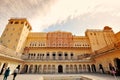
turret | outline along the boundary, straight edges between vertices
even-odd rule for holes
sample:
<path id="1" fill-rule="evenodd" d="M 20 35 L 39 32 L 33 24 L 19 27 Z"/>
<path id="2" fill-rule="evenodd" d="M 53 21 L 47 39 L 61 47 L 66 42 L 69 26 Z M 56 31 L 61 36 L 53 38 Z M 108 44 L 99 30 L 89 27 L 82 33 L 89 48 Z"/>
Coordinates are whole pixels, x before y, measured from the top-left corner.
<path id="1" fill-rule="evenodd" d="M 13 18 L 9 20 L 8 24 L 7 24 L 5 29 L 1 37 L 0 42 L 1 44 L 9 48 L 14 50 L 19 53 L 22 52 L 25 41 L 28 35 L 28 34 L 32 29 L 31 25 L 29 23 L 26 18 Z"/>

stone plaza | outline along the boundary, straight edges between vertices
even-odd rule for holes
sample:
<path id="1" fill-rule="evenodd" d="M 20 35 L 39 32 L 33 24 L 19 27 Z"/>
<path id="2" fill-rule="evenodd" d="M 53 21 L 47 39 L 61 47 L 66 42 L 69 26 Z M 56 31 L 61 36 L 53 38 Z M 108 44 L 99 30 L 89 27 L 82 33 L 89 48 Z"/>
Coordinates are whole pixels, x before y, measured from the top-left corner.
<path id="1" fill-rule="evenodd" d="M 98 73 L 97 74 L 91 73 L 93 74 L 84 73 L 80 73 L 82 74 L 18 74 L 18 77 L 17 75 L 16 80 L 120 80 L 120 76 L 118 76 L 115 78 L 114 76 L 106 74 L 102 74 Z M 10 75 L 8 78 L 8 80 L 12 80 L 13 79 L 13 75 Z M 0 80 L 4 79 L 3 78 L 3 75 L 1 75 L 0 78 Z"/>

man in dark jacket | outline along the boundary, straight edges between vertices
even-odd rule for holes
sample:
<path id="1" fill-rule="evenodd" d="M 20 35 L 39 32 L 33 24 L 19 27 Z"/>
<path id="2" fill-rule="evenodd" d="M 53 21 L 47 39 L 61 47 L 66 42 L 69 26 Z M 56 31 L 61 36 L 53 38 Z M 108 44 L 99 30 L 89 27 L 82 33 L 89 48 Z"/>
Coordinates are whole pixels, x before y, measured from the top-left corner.
<path id="1" fill-rule="evenodd" d="M 10 68 L 8 67 L 9 68 L 5 71 L 3 80 L 7 80 L 8 75 L 9 77 L 10 72 Z"/>

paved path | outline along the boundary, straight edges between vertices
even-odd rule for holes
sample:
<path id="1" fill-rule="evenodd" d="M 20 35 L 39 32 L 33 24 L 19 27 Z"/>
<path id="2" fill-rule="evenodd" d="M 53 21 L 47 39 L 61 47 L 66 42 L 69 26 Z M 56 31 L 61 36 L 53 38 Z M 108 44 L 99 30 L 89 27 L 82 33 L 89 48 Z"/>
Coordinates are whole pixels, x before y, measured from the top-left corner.
<path id="1" fill-rule="evenodd" d="M 117 79 L 114 78 L 114 76 L 103 74 L 96 74 L 90 73 L 92 74 L 85 73 L 87 74 L 83 73 L 85 74 L 18 74 L 16 78 L 16 80 L 42 80 L 44 76 L 45 77 L 69 77 L 67 76 L 73 77 L 71 76 L 76 77 L 82 77 L 80 76 L 91 78 L 92 80 L 120 80 L 120 76 L 118 77 L 117 75 Z M 8 80 L 13 80 L 13 75 L 10 75 L 8 78 Z M 0 75 L 0 80 L 3 80 L 3 75 Z"/>

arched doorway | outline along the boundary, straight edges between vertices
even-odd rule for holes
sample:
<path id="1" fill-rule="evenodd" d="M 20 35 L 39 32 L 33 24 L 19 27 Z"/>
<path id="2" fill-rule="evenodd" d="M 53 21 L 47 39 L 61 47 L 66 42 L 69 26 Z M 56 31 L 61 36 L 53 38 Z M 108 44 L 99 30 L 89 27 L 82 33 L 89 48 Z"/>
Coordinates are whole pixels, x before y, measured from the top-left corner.
<path id="1" fill-rule="evenodd" d="M 69 73 L 69 65 L 66 65 L 66 73 Z"/>
<path id="2" fill-rule="evenodd" d="M 90 65 L 88 63 L 87 66 L 88 72 L 91 72 Z"/>
<path id="3" fill-rule="evenodd" d="M 35 70 L 34 68 L 34 73 L 37 73 L 38 71 L 38 66 L 36 65 L 34 66 Z"/>
<path id="4" fill-rule="evenodd" d="M 99 68 L 100 72 L 104 73 L 104 69 L 102 64 L 99 64 Z"/>
<path id="5" fill-rule="evenodd" d="M 116 74 L 120 76 L 120 59 L 119 58 L 115 58 L 114 60 L 116 68 Z"/>
<path id="6" fill-rule="evenodd" d="M 47 73 L 47 65 L 44 65 L 43 68 L 43 73 Z"/>
<path id="7" fill-rule="evenodd" d="M 84 63 L 83 68 L 83 72 L 86 72 L 86 65 Z"/>
<path id="8" fill-rule="evenodd" d="M 42 65 L 39 65 L 38 68 L 38 73 L 42 73 Z"/>
<path id="9" fill-rule="evenodd" d="M 79 72 L 82 72 L 82 65 L 79 65 Z"/>
<path id="10" fill-rule="evenodd" d="M 52 73 L 55 73 L 55 65 L 52 65 Z"/>
<path id="11" fill-rule="evenodd" d="M 63 67 L 64 66 L 60 65 L 58 67 L 58 73 L 63 73 Z"/>
<path id="12" fill-rule="evenodd" d="M 77 65 L 74 65 L 74 73 L 77 73 L 78 72 Z"/>
<path id="13" fill-rule="evenodd" d="M 6 68 L 7 68 L 8 64 L 9 63 L 4 63 L 1 70 L 0 74 L 3 74 L 4 73 Z"/>
<path id="14" fill-rule="evenodd" d="M 33 65 L 30 65 L 29 72 L 29 73 L 33 73 Z"/>
<path id="15" fill-rule="evenodd" d="M 114 70 L 115 72 L 115 69 L 111 63 L 109 63 L 109 70 L 112 71 Z"/>
<path id="16" fill-rule="evenodd" d="M 28 69 L 28 65 L 26 64 L 25 66 L 24 64 L 23 73 L 27 73 Z"/>
<path id="17" fill-rule="evenodd" d="M 120 59 L 119 58 L 115 58 L 114 61 L 115 61 L 115 65 L 118 70 L 120 70 Z"/>
<path id="18" fill-rule="evenodd" d="M 93 64 L 91 65 L 92 71 L 92 72 L 96 72 L 96 68 L 95 64 Z"/>

